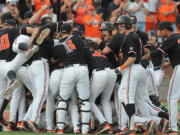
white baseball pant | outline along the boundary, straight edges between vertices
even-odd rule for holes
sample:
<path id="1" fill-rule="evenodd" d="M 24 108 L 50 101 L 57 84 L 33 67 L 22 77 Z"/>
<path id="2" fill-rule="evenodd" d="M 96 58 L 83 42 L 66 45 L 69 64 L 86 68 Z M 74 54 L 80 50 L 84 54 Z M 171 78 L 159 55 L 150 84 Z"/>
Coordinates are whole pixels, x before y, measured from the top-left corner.
<path id="1" fill-rule="evenodd" d="M 180 65 L 176 65 L 174 69 L 173 74 L 170 81 L 168 96 L 168 102 L 169 118 L 169 128 L 175 131 L 178 131 L 177 123 L 178 113 L 178 102 L 180 98 L 180 90 L 178 90 L 180 87 L 180 82 L 179 84 L 180 77 L 179 79 L 180 75 Z"/>
<path id="2" fill-rule="evenodd" d="M 96 118 L 99 120 L 100 124 L 101 124 L 106 121 L 112 124 L 112 109 L 110 104 L 110 100 L 113 90 L 116 80 L 117 77 L 114 71 L 115 70 L 113 70 L 109 68 L 105 68 L 105 69 L 100 71 L 96 71 L 96 69 L 92 72 L 92 76 L 91 80 L 90 91 L 91 92 L 89 102 L 90 100 L 92 112 L 94 113 Z M 101 101 L 103 113 L 100 110 L 95 103 L 96 98 L 101 94 Z M 104 113 L 104 117 L 103 115 Z"/>

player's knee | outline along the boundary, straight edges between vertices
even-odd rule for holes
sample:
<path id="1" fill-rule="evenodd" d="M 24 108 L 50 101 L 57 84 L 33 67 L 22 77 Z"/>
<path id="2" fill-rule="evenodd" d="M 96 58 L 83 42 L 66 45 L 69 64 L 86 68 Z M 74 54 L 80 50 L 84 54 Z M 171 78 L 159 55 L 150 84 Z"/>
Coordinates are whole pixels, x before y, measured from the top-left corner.
<path id="1" fill-rule="evenodd" d="M 16 74 L 13 70 L 9 70 L 7 73 L 7 76 L 10 81 L 12 81 L 16 79 Z"/>
<path id="2" fill-rule="evenodd" d="M 129 117 L 130 117 L 135 114 L 135 104 L 129 104 L 125 105 L 123 104 L 126 112 Z"/>
<path id="3" fill-rule="evenodd" d="M 28 48 L 28 44 L 24 43 L 19 43 L 18 49 L 24 51 L 26 51 Z"/>

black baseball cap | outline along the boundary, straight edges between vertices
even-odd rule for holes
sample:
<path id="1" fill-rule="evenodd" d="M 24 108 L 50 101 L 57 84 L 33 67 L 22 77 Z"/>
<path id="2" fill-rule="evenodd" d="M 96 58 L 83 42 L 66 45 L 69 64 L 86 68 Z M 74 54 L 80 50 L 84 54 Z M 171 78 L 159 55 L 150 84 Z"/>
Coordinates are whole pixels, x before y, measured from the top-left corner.
<path id="1" fill-rule="evenodd" d="M 69 34 L 72 30 L 72 26 L 68 23 L 64 23 L 63 25 L 62 23 L 61 30 L 59 30 L 63 33 L 65 33 Z"/>
<path id="2" fill-rule="evenodd" d="M 151 30 L 147 32 L 147 35 L 150 36 L 150 35 L 153 36 L 157 36 L 157 32 L 155 30 Z"/>
<path id="3" fill-rule="evenodd" d="M 166 30 L 173 31 L 173 27 L 171 22 L 169 21 L 162 21 L 159 25 L 159 30 L 168 29 Z"/>

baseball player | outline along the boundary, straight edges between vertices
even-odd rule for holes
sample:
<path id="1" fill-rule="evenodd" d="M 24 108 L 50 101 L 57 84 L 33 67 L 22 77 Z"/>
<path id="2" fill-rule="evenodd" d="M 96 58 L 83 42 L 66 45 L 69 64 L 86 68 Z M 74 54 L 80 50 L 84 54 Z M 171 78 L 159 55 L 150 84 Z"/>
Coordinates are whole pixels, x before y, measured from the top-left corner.
<path id="1" fill-rule="evenodd" d="M 74 87 L 76 86 L 80 102 L 81 119 L 82 129 L 81 127 L 82 134 L 87 134 L 89 131 L 90 111 L 90 105 L 88 100 L 90 95 L 89 88 L 89 77 L 88 73 L 87 62 L 85 58 L 85 53 L 82 47 L 82 39 L 77 36 L 75 36 L 71 35 L 72 29 L 71 25 L 66 23 L 62 25 L 61 29 L 62 35 L 62 39 L 60 40 L 60 44 L 63 44 L 64 48 L 59 47 L 64 50 L 64 53 L 58 55 L 58 57 L 62 57 L 63 60 L 64 58 L 64 68 L 63 75 L 60 86 L 60 101 L 58 105 L 59 111 L 61 115 L 59 116 L 59 120 L 57 126 L 58 130 L 57 133 L 64 133 L 65 116 L 68 104 L 68 100 L 73 92 Z"/>
<path id="2" fill-rule="evenodd" d="M 119 102 L 123 103 L 123 106 L 129 118 L 128 127 L 130 128 L 119 133 L 125 132 L 130 134 L 131 133 L 135 133 L 134 129 L 134 125 L 135 105 L 135 100 L 138 104 L 139 101 L 135 99 L 136 92 L 142 91 L 146 88 L 142 85 L 146 86 L 146 72 L 144 68 L 141 65 L 142 46 L 140 42 L 139 37 L 133 32 L 131 32 L 132 24 L 131 18 L 127 16 L 120 16 L 117 21 L 118 24 L 119 22 L 119 27 L 120 31 L 126 35 L 126 37 L 120 49 L 119 57 L 120 67 L 116 68 L 116 72 L 121 72 L 122 76 L 122 78 L 120 88 L 118 94 L 119 98 Z"/>
<path id="3" fill-rule="evenodd" d="M 4 99 L 4 95 L 9 93 L 8 92 L 7 90 L 5 94 L 4 91 L 7 85 L 7 77 L 9 81 L 10 79 L 11 81 L 12 86 L 8 88 L 15 88 L 19 83 L 19 81 L 17 81 L 16 76 L 14 71 L 19 67 L 21 66 L 21 61 L 20 57 L 13 52 L 12 45 L 16 37 L 19 35 L 20 31 L 23 33 L 24 33 L 28 32 L 28 28 L 24 27 L 20 27 L 14 28 L 15 22 L 13 18 L 9 13 L 5 13 L 1 18 L 1 21 L 3 25 L 3 30 L 2 28 L 0 32 L 1 38 L 1 44 L 3 45 L 0 52 L 1 54 L 1 67 L 2 69 L 0 74 L 1 78 L 1 92 L 4 92 L 0 94 L 1 97 L 0 106 L 2 106 L 2 103 Z M 20 63 L 16 63 L 17 61 L 17 59 Z M 10 89 L 10 92 L 12 92 Z M 3 109 L 4 107 L 1 109 Z M 3 112 L 2 110 L 1 112 Z"/>
<path id="4" fill-rule="evenodd" d="M 179 49 L 180 41 L 180 35 L 176 33 L 173 32 L 173 30 L 172 23 L 168 21 L 164 21 L 159 24 L 159 29 L 162 37 L 168 37 L 168 38 L 163 44 L 163 45 L 150 53 L 144 56 L 143 59 L 146 59 L 152 57 L 152 58 L 157 56 L 161 53 L 164 54 L 168 54 L 170 60 L 169 65 L 171 64 L 174 69 L 174 70 L 170 83 L 169 87 L 168 100 L 169 118 L 169 128 L 168 130 L 163 132 L 163 134 L 178 134 L 177 119 L 178 114 L 177 103 L 179 99 L 179 95 L 180 96 L 177 90 L 178 87 L 179 89 L 179 82 L 178 78 L 179 74 L 179 65 L 180 63 L 178 58 L 180 54 L 180 47 Z"/>
<path id="5" fill-rule="evenodd" d="M 91 104 L 91 107 L 92 111 L 95 115 L 95 117 L 99 120 L 100 124 L 99 128 L 94 132 L 97 134 L 99 134 L 110 130 L 110 128 L 112 133 L 112 129 L 110 125 L 111 123 L 112 125 L 112 109 L 110 105 L 110 100 L 113 90 L 116 80 L 116 75 L 113 69 L 113 67 L 111 63 L 107 61 L 106 56 L 103 56 L 100 51 L 99 51 L 92 46 L 93 45 L 92 42 L 85 41 L 84 44 L 87 49 L 87 51 L 89 54 L 91 58 L 90 62 L 89 67 L 90 72 L 92 72 L 90 89 L 91 95 L 89 100 Z M 103 113 L 102 113 L 98 107 L 95 102 L 97 98 L 101 93 L 101 101 Z"/>

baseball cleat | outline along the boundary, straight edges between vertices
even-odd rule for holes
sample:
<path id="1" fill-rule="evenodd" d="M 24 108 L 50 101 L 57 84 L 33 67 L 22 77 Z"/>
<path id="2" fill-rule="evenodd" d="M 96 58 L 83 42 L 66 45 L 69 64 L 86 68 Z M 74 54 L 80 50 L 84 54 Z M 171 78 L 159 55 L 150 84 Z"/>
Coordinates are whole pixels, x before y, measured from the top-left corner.
<path id="1" fill-rule="evenodd" d="M 9 125 L 8 124 L 8 122 L 3 119 L 0 120 L 0 124 L 1 124 L 5 126 Z"/>
<path id="2" fill-rule="evenodd" d="M 22 121 L 18 121 L 17 124 L 17 129 L 20 130 L 20 126 Z"/>
<path id="3" fill-rule="evenodd" d="M 7 127 L 7 131 L 16 131 L 17 130 L 16 125 L 15 123 L 11 122 L 9 122 Z"/>
<path id="4" fill-rule="evenodd" d="M 6 126 L 1 123 L 0 124 L 0 131 L 7 132 L 8 130 Z"/>
<path id="5" fill-rule="evenodd" d="M 26 121 L 22 121 L 19 127 L 20 127 L 20 130 L 27 131 L 28 131 L 28 132 L 32 130 L 30 129 L 27 122 Z"/>
<path id="6" fill-rule="evenodd" d="M 35 29 L 30 38 L 28 42 L 29 46 L 30 45 L 32 44 L 34 39 L 35 39 L 36 36 L 39 31 L 40 30 Z"/>
<path id="7" fill-rule="evenodd" d="M 56 134 L 64 134 L 64 130 L 62 129 L 57 129 L 56 132 Z"/>
<path id="8" fill-rule="evenodd" d="M 178 131 L 174 131 L 174 130 L 169 129 L 165 131 L 160 134 L 167 135 L 178 135 Z"/>
<path id="9" fill-rule="evenodd" d="M 46 37 L 49 35 L 50 31 L 50 30 L 51 29 L 47 28 L 45 29 L 42 31 L 41 31 L 39 36 L 38 37 L 36 41 L 37 45 L 41 45 Z"/>
<path id="10" fill-rule="evenodd" d="M 81 130 L 80 132 L 80 129 L 77 129 L 73 131 L 75 134 L 80 134 Z"/>
<path id="11" fill-rule="evenodd" d="M 12 94 L 16 87 L 18 87 L 20 84 L 20 80 L 16 79 L 17 80 L 14 80 L 10 82 L 9 83 L 7 89 L 5 91 L 5 96 L 7 96 L 11 94 Z"/>
<path id="12" fill-rule="evenodd" d="M 32 121 L 28 121 L 28 125 L 31 130 L 36 133 L 41 133 L 40 127 L 34 122 Z"/>
<path id="13" fill-rule="evenodd" d="M 125 128 L 125 129 L 118 133 L 115 134 L 118 135 L 135 135 L 135 131 L 133 130 L 131 130 L 127 128 Z"/>
<path id="14" fill-rule="evenodd" d="M 151 120 L 147 125 L 147 134 L 151 134 L 154 128 L 155 124 L 154 120 Z"/>
<path id="15" fill-rule="evenodd" d="M 55 133 L 56 130 L 54 129 L 47 129 L 46 132 L 49 133 Z"/>
<path id="16" fill-rule="evenodd" d="M 167 128 L 168 124 L 168 120 L 164 119 L 161 119 L 159 126 L 159 131 L 164 132 Z"/>
<path id="17" fill-rule="evenodd" d="M 33 45 L 33 48 L 27 50 L 26 54 L 26 58 L 29 59 L 35 54 L 33 53 L 36 53 L 39 49 L 40 48 L 36 45 Z"/>
<path id="18" fill-rule="evenodd" d="M 94 132 L 94 134 L 98 134 L 103 133 L 107 131 L 109 131 L 110 127 L 111 128 L 110 124 L 106 121 L 100 125 L 98 129 Z"/>

